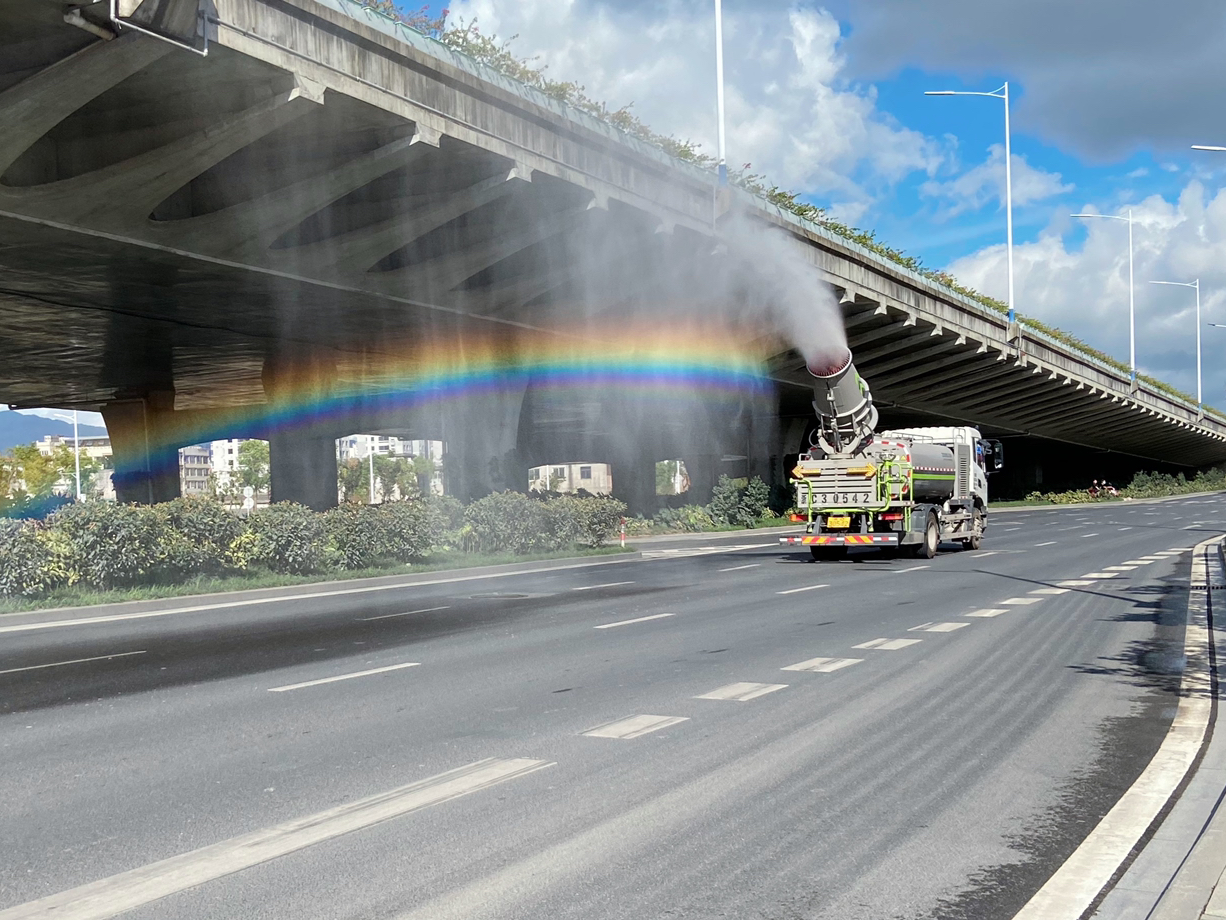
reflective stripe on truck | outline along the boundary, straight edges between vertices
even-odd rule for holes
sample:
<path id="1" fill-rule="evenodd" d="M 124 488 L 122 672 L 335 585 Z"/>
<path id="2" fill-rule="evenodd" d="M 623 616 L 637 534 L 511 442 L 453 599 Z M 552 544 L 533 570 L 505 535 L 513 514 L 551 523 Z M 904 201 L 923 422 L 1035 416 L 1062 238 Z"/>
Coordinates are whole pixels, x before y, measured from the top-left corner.
<path id="1" fill-rule="evenodd" d="M 895 533 L 887 534 L 830 534 L 784 537 L 779 538 L 781 544 L 789 545 L 898 545 L 899 535 Z"/>

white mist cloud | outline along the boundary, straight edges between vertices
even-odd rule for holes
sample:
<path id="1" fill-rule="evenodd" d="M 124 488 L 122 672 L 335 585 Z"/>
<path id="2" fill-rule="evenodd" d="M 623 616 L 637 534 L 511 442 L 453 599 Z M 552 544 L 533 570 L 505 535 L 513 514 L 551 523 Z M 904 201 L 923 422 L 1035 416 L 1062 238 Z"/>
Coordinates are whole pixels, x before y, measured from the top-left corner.
<path id="1" fill-rule="evenodd" d="M 992 202 L 997 202 L 1003 207 L 1005 195 L 1004 149 L 1002 143 L 991 146 L 986 160 L 953 179 L 943 181 L 931 179 L 921 185 L 920 191 L 923 196 L 942 200 L 946 205 L 944 216 L 951 217 L 967 211 L 976 210 Z M 1011 157 L 1013 202 L 1015 207 L 1021 207 L 1072 191 L 1075 187 L 1070 183 L 1065 183 L 1059 173 L 1052 173 L 1030 165 L 1025 158 L 1015 154 Z"/>
<path id="2" fill-rule="evenodd" d="M 856 219 L 901 180 L 915 170 L 934 174 L 946 155 L 945 144 L 904 127 L 877 107 L 875 88 L 847 80 L 839 22 L 823 9 L 770 3 L 740 8 L 730 3 L 725 10 L 726 105 L 729 164 L 734 168 L 746 163 L 782 187 L 830 200 L 841 219 Z M 667 0 L 650 6 L 594 0 L 459 0 L 451 6 L 452 18 L 475 19 L 483 32 L 517 37 L 511 48 L 546 65 L 552 78 L 584 83 L 588 94 L 615 107 L 633 103 L 633 111 L 655 130 L 700 142 L 705 153 L 715 154 L 714 28 L 712 6 L 705 0 Z"/>
<path id="3" fill-rule="evenodd" d="M 1188 393 L 1195 393 L 1195 301 L 1192 289 L 1151 285 L 1149 280 L 1190 281 L 1199 277 L 1202 289 L 1202 322 L 1226 322 L 1226 189 L 1211 190 L 1192 180 L 1173 202 L 1155 195 L 1133 205 L 1137 361 L 1140 371 L 1172 383 Z M 1084 220 L 1084 245 L 1065 239 L 1083 222 L 1061 216 L 1034 242 L 1014 247 L 1018 310 L 1073 333 L 1091 345 L 1127 363 L 1129 353 L 1128 308 L 1128 226 L 1120 220 Z M 948 269 L 967 284 L 1003 300 L 1006 295 L 1005 248 L 998 244 L 955 261 Z M 1226 407 L 1226 369 L 1217 358 L 1226 348 L 1226 330 L 1203 327 L 1205 403 Z M 1122 214 L 1120 210 L 1104 209 L 1103 213 Z"/>

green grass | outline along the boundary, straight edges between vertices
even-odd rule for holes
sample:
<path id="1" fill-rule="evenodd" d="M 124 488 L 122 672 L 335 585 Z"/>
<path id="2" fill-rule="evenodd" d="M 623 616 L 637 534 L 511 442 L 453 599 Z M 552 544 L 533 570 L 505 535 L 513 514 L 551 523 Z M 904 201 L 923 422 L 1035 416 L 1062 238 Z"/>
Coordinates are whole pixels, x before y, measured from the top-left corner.
<path id="1" fill-rule="evenodd" d="M 154 584 L 104 590 L 85 587 L 63 588 L 40 598 L 0 598 L 0 614 L 64 607 L 70 607 L 149 600 L 297 585 L 349 581 L 368 578 L 458 570 L 492 565 L 582 557 L 617 555 L 634 551 L 614 546 L 596 548 L 580 548 L 522 555 L 508 554 L 482 554 L 447 551 L 435 553 L 421 563 L 355 570 L 330 569 L 307 575 L 284 575 L 267 572 L 197 577 L 177 584 Z"/>

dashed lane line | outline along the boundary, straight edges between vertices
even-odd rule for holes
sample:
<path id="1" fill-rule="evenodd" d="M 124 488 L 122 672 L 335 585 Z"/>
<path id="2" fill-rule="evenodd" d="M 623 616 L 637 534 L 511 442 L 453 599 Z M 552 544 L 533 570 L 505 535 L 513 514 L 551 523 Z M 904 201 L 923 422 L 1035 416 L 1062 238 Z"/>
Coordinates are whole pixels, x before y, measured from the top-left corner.
<path id="1" fill-rule="evenodd" d="M 636 582 L 630 581 L 622 581 L 620 582 L 600 584 L 596 585 L 575 587 L 570 590 L 574 591 L 587 591 L 633 584 Z"/>
<path id="2" fill-rule="evenodd" d="M 1131 565 L 1114 565 L 1105 567 L 1105 571 L 1118 572 L 1128 572 L 1133 571 L 1138 567 Z"/>
<path id="3" fill-rule="evenodd" d="M 781 668 L 785 671 L 799 671 L 817 673 L 830 673 L 862 662 L 864 659 L 819 657 Z"/>
<path id="4" fill-rule="evenodd" d="M 362 618 L 359 619 L 360 622 L 368 622 L 400 617 L 424 613 L 433 612 L 450 609 L 450 605 L 446 605 L 422 609 Z"/>
<path id="5" fill-rule="evenodd" d="M 947 633 L 952 632 L 970 625 L 964 622 L 940 622 L 936 623 L 923 624 L 921 627 L 913 627 L 908 631 L 914 631 L 918 630 L 927 632 L 940 633 Z"/>
<path id="6" fill-rule="evenodd" d="M 108 655 L 62 661 L 36 665 L 0 670 L 0 675 L 10 674 L 48 668 L 100 661 L 108 661 L 113 659 L 146 654 L 146 650 L 136 650 Z"/>
<path id="7" fill-rule="evenodd" d="M 1013 597 L 999 601 L 1000 604 L 1008 606 L 1025 606 L 1034 604 L 1039 602 L 1043 599 L 1039 597 Z"/>
<path id="8" fill-rule="evenodd" d="M 652 715 L 635 715 L 604 724 L 583 732 L 583 736 L 626 740 L 630 740 L 689 720 L 688 717 L 675 717 Z"/>
<path id="9" fill-rule="evenodd" d="M 745 682 L 737 682 L 722 687 L 708 693 L 696 696 L 695 699 L 727 701 L 749 701 L 779 690 L 785 689 L 788 685 Z"/>
<path id="10" fill-rule="evenodd" d="M 1132 560 L 1128 560 L 1123 564 L 1133 566 L 1139 566 L 1151 564 L 1157 560 L 1151 559 L 1136 559 Z"/>
<path id="11" fill-rule="evenodd" d="M 226 840 L 1 911 L 1 920 L 34 920 L 52 916 L 66 920 L 105 920 L 177 893 L 331 839 L 467 795 L 554 765 L 548 761 L 517 758 L 482 760 L 436 776 L 311 815 Z"/>
<path id="12" fill-rule="evenodd" d="M 1028 592 L 1029 594 L 1040 595 L 1060 595 L 1066 593 L 1068 593 L 1069 589 L 1064 587 L 1042 587 Z"/>
<path id="13" fill-rule="evenodd" d="M 654 620 L 675 616 L 674 614 L 668 613 L 657 614 L 619 621 L 594 626 L 593 629 L 607 629 Z"/>
<path id="14" fill-rule="evenodd" d="M 1087 573 L 1082 576 L 1083 579 L 1092 579 L 1097 580 L 1114 578 L 1119 577 L 1120 573 L 1114 572 L 1090 572 L 1092 573 Z"/>
<path id="15" fill-rule="evenodd" d="M 968 617 L 987 618 L 993 618 L 1009 611 L 1004 608 L 986 608 L 969 612 L 963 615 Z"/>
<path id="16" fill-rule="evenodd" d="M 1095 584 L 1094 579 L 1070 579 L 1057 582 L 1057 585 L 1070 588 L 1091 586 Z"/>
<path id="17" fill-rule="evenodd" d="M 283 692 L 342 681 L 362 677 L 385 673 L 420 666 L 419 662 L 405 662 L 392 665 L 302 682 L 272 688 L 268 688 L 268 692 Z"/>
<path id="18" fill-rule="evenodd" d="M 743 570 L 755 567 L 759 567 L 762 563 L 751 563 L 753 564 L 748 564 L 719 569 L 718 572 L 727 572 Z"/>
<path id="19" fill-rule="evenodd" d="M 1087 538 L 1096 537 L 1100 535 L 1099 533 L 1095 532 L 1093 533 L 1082 534 L 1080 538 Z"/>
<path id="20" fill-rule="evenodd" d="M 894 574 L 900 574 L 922 570 L 930 568 L 930 566 L 926 564 L 922 565 L 917 565 L 902 569 L 895 570 Z"/>
<path id="21" fill-rule="evenodd" d="M 1052 545 L 1056 545 L 1058 541 L 1048 541 L 1034 545 L 1037 547 L 1043 547 Z"/>
<path id="22" fill-rule="evenodd" d="M 829 584 L 817 584 L 779 591 L 775 594 L 782 595 L 787 595 L 812 590 L 829 587 Z"/>
<path id="23" fill-rule="evenodd" d="M 887 650 L 899 650 L 921 642 L 923 640 L 917 639 L 901 639 L 879 638 L 853 646 L 853 648 L 860 649 Z"/>

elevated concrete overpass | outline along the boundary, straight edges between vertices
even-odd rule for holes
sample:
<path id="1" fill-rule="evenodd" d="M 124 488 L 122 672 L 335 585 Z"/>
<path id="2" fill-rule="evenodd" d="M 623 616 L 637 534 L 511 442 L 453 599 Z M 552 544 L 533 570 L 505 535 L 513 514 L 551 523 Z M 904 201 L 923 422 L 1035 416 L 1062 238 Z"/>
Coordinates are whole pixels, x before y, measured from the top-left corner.
<path id="1" fill-rule="evenodd" d="M 801 359 L 727 304 L 705 304 L 731 330 L 763 341 L 775 394 L 632 410 L 616 394 L 579 388 L 568 398 L 522 375 L 438 403 L 406 405 L 385 396 L 421 342 L 496 344 L 524 337 L 592 338 L 584 348 L 600 351 L 602 334 L 646 320 L 694 321 L 670 310 L 727 272 L 731 213 L 771 229 L 785 247 L 834 286 L 859 368 L 890 415 L 918 413 L 1190 467 L 1226 460 L 1226 425 L 1147 385 L 1132 390 L 1126 375 L 807 222 L 739 193 L 720 199 L 708 174 L 345 0 L 219 0 L 209 7 L 207 57 L 112 23 L 92 5 L 72 12 L 49 0 L 0 0 L 0 322 L 0 398 L 19 406 L 50 405 L 101 409 L 115 440 L 123 497 L 154 501 L 177 491 L 171 448 L 207 435 L 263 435 L 272 441 L 274 496 L 325 506 L 335 500 L 333 439 L 356 430 L 394 430 L 448 441 L 451 482 L 464 494 L 519 483 L 528 465 L 581 453 L 613 460 L 618 490 L 640 506 L 654 493 L 651 460 L 680 455 L 707 486 L 727 454 L 746 456 L 750 470 L 779 480 L 807 434 L 809 389 Z M 179 0 L 145 0 L 180 15 Z"/>

